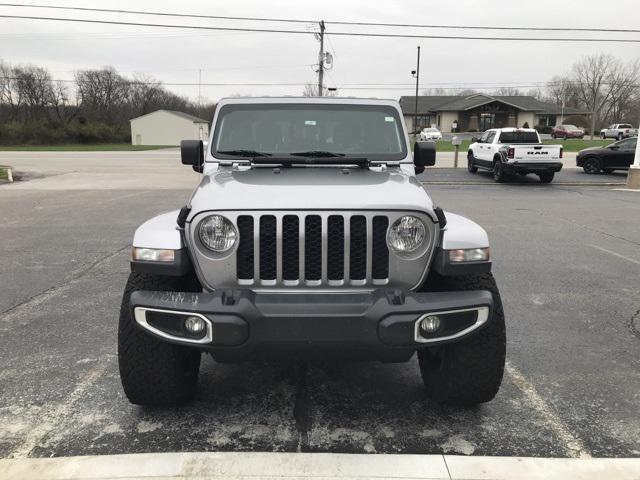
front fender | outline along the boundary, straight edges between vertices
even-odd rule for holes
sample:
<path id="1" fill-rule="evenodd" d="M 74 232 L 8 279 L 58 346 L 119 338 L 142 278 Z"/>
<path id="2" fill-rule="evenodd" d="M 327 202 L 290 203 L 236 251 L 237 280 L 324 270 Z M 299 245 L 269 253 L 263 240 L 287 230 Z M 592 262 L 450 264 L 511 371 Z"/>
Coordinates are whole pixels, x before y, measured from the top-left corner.
<path id="1" fill-rule="evenodd" d="M 463 275 L 485 273 L 491 271 L 491 260 L 487 261 L 463 263 L 453 263 L 449 261 L 449 250 L 484 248 L 489 248 L 489 240 L 486 231 L 479 225 L 467 218 L 453 213 L 445 212 L 447 220 L 446 227 L 442 230 L 441 242 L 434 259 L 433 267 L 438 274 L 443 275 Z"/>
<path id="2" fill-rule="evenodd" d="M 154 217 L 142 224 L 135 232 L 133 242 L 133 247 L 179 250 L 184 248 L 181 232 L 177 224 L 177 218 L 180 210 L 174 210 Z"/>
<path id="3" fill-rule="evenodd" d="M 131 260 L 131 270 L 135 272 L 167 276 L 182 276 L 194 271 L 187 250 L 184 245 L 182 233 L 177 223 L 179 210 L 175 210 L 154 217 L 142 224 L 136 231 L 134 235 L 133 247 L 144 248 L 174 250 L 174 262 L 159 262 Z"/>

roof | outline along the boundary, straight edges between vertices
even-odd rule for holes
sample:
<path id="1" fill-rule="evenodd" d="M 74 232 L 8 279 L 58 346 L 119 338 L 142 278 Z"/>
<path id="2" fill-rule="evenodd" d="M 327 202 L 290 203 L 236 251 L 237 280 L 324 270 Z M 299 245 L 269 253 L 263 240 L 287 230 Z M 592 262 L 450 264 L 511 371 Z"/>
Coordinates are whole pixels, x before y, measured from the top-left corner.
<path id="1" fill-rule="evenodd" d="M 560 114 L 562 111 L 562 107 L 551 103 L 541 101 L 532 96 L 494 96 L 486 94 L 475 94 L 467 96 L 418 96 L 418 114 L 433 112 L 446 111 L 463 111 L 472 109 L 490 103 L 497 101 L 511 106 L 519 110 L 541 114 Z M 404 114 L 409 115 L 415 114 L 415 96 L 404 96 L 400 98 L 400 104 Z M 564 114 L 583 114 L 588 113 L 571 107 L 564 107 Z"/>
<path id="2" fill-rule="evenodd" d="M 170 110 L 161 109 L 132 119 L 130 121 L 136 120 L 147 116 L 155 114 L 159 112 L 164 112 L 172 114 L 191 121 L 194 123 L 209 123 L 209 121 L 184 112 Z"/>

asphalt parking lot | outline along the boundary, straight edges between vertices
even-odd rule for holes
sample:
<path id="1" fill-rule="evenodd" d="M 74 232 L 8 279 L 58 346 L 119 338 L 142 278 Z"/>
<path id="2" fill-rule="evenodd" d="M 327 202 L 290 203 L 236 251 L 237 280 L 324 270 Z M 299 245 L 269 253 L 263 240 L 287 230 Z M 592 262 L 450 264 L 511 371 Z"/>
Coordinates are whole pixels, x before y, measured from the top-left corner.
<path id="1" fill-rule="evenodd" d="M 463 170 L 430 170 L 421 176 L 436 202 L 444 208 L 468 216 L 486 228 L 491 239 L 495 275 L 501 290 L 507 318 L 508 364 L 502 389 L 495 401 L 474 409 L 454 409 L 433 404 L 424 395 L 416 360 L 403 364 L 357 363 L 252 363 L 227 366 L 205 357 L 196 401 L 180 409 L 145 409 L 129 404 L 120 389 L 116 358 L 116 326 L 120 299 L 127 276 L 130 244 L 135 227 L 152 215 L 184 205 L 198 176 L 178 163 L 176 151 L 129 154 L 0 154 L 0 163 L 10 163 L 28 173 L 32 180 L 0 187 L 0 439 L 0 457 L 40 457 L 118 453 L 213 450 L 232 451 L 279 451 L 417 453 L 576 457 L 640 457 L 640 433 L 640 193 L 617 190 L 625 175 L 599 176 L 579 182 L 587 176 L 576 170 L 562 172 L 556 184 L 542 185 L 535 180 L 498 186 L 485 175 L 471 175 Z"/>

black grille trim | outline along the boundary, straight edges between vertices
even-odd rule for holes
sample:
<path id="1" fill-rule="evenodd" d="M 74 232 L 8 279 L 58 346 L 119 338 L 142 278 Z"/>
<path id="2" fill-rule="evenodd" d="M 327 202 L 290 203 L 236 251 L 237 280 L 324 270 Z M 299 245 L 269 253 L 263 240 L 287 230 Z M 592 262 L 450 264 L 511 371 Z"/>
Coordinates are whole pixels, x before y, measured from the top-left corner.
<path id="1" fill-rule="evenodd" d="M 296 215 L 286 215 L 283 217 L 282 238 L 282 270 L 283 280 L 295 280 L 299 279 L 299 217 Z"/>
<path id="2" fill-rule="evenodd" d="M 384 216 L 377 216 L 373 218 L 372 227 L 372 278 L 378 280 L 387 279 L 389 274 L 389 253 L 386 238 L 389 222 L 388 217 Z"/>
<path id="3" fill-rule="evenodd" d="M 350 222 L 350 280 L 366 280 L 367 249 L 367 232 L 366 217 L 359 215 L 351 217 Z"/>
<path id="4" fill-rule="evenodd" d="M 277 251 L 276 228 L 276 217 L 272 215 L 265 215 L 260 217 L 259 256 L 260 280 L 275 280 L 277 272 Z"/>
<path id="5" fill-rule="evenodd" d="M 305 280 L 321 280 L 322 266 L 322 218 L 318 215 L 310 215 L 305 217 Z"/>
<path id="6" fill-rule="evenodd" d="M 237 278 L 243 280 L 248 280 L 253 279 L 254 275 L 254 220 L 252 216 L 241 215 L 237 218 L 237 222 L 239 237 L 239 242 L 236 257 L 236 266 Z"/>
<path id="7" fill-rule="evenodd" d="M 328 217 L 327 252 L 327 276 L 328 280 L 340 280 L 344 279 L 344 217 L 337 215 L 332 215 Z"/>

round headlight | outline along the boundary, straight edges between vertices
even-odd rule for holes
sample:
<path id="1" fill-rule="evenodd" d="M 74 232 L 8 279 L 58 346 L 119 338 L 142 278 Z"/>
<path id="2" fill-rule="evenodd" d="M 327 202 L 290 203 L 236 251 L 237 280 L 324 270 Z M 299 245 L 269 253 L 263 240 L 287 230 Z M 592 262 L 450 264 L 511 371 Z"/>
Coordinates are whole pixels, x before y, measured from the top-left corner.
<path id="1" fill-rule="evenodd" d="M 198 235 L 203 245 L 210 250 L 220 253 L 227 251 L 233 247 L 236 241 L 238 235 L 234 225 L 225 217 L 218 215 L 212 215 L 201 221 L 198 227 Z"/>
<path id="2" fill-rule="evenodd" d="M 389 248 L 398 253 L 411 253 L 418 249 L 424 242 L 427 235 L 426 229 L 423 223 L 419 218 L 412 216 L 403 216 L 394 222 L 389 231 L 387 240 Z"/>

